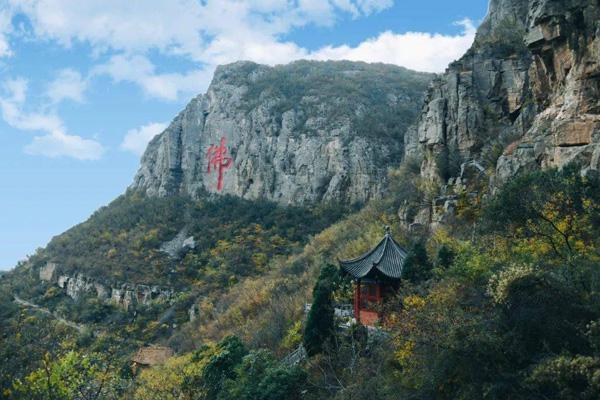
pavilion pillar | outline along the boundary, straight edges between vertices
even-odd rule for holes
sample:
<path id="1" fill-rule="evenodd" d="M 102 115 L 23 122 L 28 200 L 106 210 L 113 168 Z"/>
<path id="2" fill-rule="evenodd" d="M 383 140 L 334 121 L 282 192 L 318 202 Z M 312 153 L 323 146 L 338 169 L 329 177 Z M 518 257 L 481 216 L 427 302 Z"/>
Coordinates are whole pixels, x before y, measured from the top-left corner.
<path id="1" fill-rule="evenodd" d="M 354 301 L 354 313 L 355 317 L 358 322 L 360 321 L 360 308 L 361 298 L 360 300 L 361 294 L 361 286 L 360 279 L 357 279 L 356 282 L 355 286 Z"/>

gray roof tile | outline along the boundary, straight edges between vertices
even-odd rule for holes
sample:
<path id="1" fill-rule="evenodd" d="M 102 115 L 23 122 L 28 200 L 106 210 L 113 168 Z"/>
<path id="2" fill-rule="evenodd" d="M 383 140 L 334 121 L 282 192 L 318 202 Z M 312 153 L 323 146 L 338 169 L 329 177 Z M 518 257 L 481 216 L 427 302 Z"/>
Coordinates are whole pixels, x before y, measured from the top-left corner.
<path id="1" fill-rule="evenodd" d="M 378 271 L 387 277 L 397 279 L 401 278 L 403 268 L 407 253 L 391 236 L 387 230 L 385 236 L 372 250 L 354 259 L 340 261 L 341 267 L 348 273 L 356 278 L 362 278 L 369 274 L 372 270 Z"/>

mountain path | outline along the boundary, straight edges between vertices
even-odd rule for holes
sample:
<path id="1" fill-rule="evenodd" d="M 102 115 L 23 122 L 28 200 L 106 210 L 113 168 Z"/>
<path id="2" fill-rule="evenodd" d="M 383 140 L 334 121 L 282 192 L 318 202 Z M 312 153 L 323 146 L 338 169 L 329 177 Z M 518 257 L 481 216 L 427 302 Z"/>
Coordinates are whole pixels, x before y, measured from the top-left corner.
<path id="1" fill-rule="evenodd" d="M 86 328 L 86 326 L 66 319 L 52 312 L 46 308 L 40 306 L 25 300 L 16 295 L 13 295 L 15 302 L 20 305 L 30 308 L 32 308 L 45 314 L 50 316 L 60 322 L 67 326 L 68 326 L 77 330 L 82 334 Z"/>

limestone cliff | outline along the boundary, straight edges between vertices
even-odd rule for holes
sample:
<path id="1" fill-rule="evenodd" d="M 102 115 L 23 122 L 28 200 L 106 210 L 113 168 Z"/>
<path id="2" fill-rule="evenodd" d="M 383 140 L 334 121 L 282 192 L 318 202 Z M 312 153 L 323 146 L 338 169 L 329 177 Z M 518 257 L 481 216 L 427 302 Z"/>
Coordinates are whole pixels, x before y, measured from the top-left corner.
<path id="1" fill-rule="evenodd" d="M 121 307 L 127 310 L 138 304 L 148 305 L 153 301 L 167 301 L 171 299 L 175 293 L 172 289 L 157 286 L 128 283 L 119 283 L 115 282 L 108 284 L 99 280 L 88 277 L 81 273 L 75 273 L 71 275 L 67 273 L 60 273 L 60 267 L 55 263 L 48 262 L 39 269 L 39 280 L 53 284 L 64 290 L 65 294 L 74 300 L 79 300 L 82 296 L 89 295 L 94 296 L 103 301 L 108 302 Z"/>
<path id="2" fill-rule="evenodd" d="M 497 166 L 498 177 L 503 181 L 523 170 L 561 166 L 573 161 L 580 162 L 583 172 L 596 171 L 600 168 L 600 2 L 593 0 L 569 0 L 547 1 L 531 1 L 531 7 L 528 13 L 526 43 L 532 54 L 532 62 L 529 73 L 531 97 L 539 112 L 531 127 L 500 159 Z"/>
<path id="3" fill-rule="evenodd" d="M 399 164 L 402 158 L 405 132 L 416 118 L 432 75 L 413 72 L 399 67 L 347 62 L 302 62 L 272 68 L 247 62 L 240 62 L 218 68 L 207 93 L 196 97 L 162 134 L 153 139 L 145 153 L 132 187 L 153 196 L 176 193 L 194 196 L 204 192 L 230 194 L 249 199 L 263 198 L 285 204 L 299 204 L 324 200 L 363 201 L 379 196 L 385 188 L 388 168 Z M 223 178 L 219 184 L 219 172 Z"/>
<path id="4" fill-rule="evenodd" d="M 470 50 L 459 60 L 450 65 L 445 74 L 435 81 L 428 93 L 426 103 L 419 119 L 416 132 L 419 150 L 425 155 L 421 174 L 444 184 L 449 179 L 458 175 L 461 163 L 470 159 L 486 159 L 487 168 L 493 169 L 495 161 L 492 152 L 497 147 L 503 148 L 515 138 L 523 135 L 530 127 L 537 108 L 530 99 L 528 70 L 531 64 L 531 55 L 524 43 L 527 8 L 527 1 L 495 0 L 490 3 L 490 12 L 480 28 L 475 42 Z"/>
<path id="5" fill-rule="evenodd" d="M 452 220 L 458 197 L 462 195 L 477 201 L 482 193 L 492 191 L 520 173 L 543 168 L 560 167 L 572 162 L 578 162 L 583 173 L 596 173 L 600 168 L 600 3 L 596 0 L 491 0 L 488 15 L 480 27 L 472 48 L 459 60 L 451 64 L 445 74 L 435 79 L 427 94 L 425 104 L 416 126 L 406 137 L 406 156 L 421 159 L 421 176 L 438 187 L 437 194 L 429 202 L 417 204 L 405 203 L 400 207 L 399 216 L 406 226 L 435 228 L 439 224 Z"/>
<path id="6" fill-rule="evenodd" d="M 443 76 L 436 80 L 429 92 L 413 141 L 420 144 L 411 151 L 423 153 L 422 175 L 443 184 L 450 182 L 460 174 L 460 166 L 468 161 L 478 160 L 491 174 L 493 184 L 497 185 L 523 171 L 562 165 L 575 160 L 581 162 L 585 171 L 599 169 L 600 144 L 600 3 L 594 0 L 492 0 L 487 18 L 480 28 L 474 45 L 463 58 L 451 65 Z"/>

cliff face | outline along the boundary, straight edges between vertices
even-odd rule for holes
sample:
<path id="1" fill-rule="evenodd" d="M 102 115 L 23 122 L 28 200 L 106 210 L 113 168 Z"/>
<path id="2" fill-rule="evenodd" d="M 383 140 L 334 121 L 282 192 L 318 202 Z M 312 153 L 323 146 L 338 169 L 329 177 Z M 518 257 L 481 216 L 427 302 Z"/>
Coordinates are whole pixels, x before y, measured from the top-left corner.
<path id="1" fill-rule="evenodd" d="M 180 193 L 196 196 L 202 192 L 230 194 L 249 199 L 263 198 L 285 204 L 314 202 L 323 200 L 364 201 L 380 195 L 385 188 L 388 168 L 398 164 L 402 158 L 405 132 L 416 117 L 432 75 L 413 72 L 398 67 L 345 62 L 300 62 L 273 68 L 246 62 L 239 62 L 218 68 L 207 93 L 194 99 L 166 130 L 149 144 L 132 187 L 153 196 Z M 219 166 L 222 179 L 219 184 Z"/>
<path id="2" fill-rule="evenodd" d="M 444 220 L 447 209 L 452 209 L 453 196 L 459 191 L 472 191 L 474 186 L 489 185 L 493 189 L 520 173 L 541 168 L 561 167 L 573 161 L 579 162 L 584 173 L 600 170 L 600 3 L 596 0 L 491 0 L 488 15 L 479 30 L 473 47 L 458 61 L 450 65 L 445 74 L 435 80 L 428 93 L 417 127 L 406 141 L 417 145 L 407 148 L 407 155 L 423 155 L 421 175 L 439 184 L 441 193 L 428 210 L 421 210 L 422 217 L 413 221 L 419 225 L 435 224 Z M 465 173 L 475 164 L 477 172 L 468 179 Z"/>
<path id="3" fill-rule="evenodd" d="M 103 301 L 108 302 L 121 307 L 127 310 L 137 304 L 149 305 L 153 301 L 167 301 L 171 299 L 175 293 L 172 289 L 163 288 L 158 286 L 126 283 L 114 283 L 110 285 L 96 279 L 90 278 L 80 273 L 76 273 L 73 275 L 59 273 L 60 267 L 55 263 L 48 262 L 39 269 L 39 277 L 40 281 L 44 281 L 55 285 L 64 290 L 65 294 L 75 301 L 86 295 L 92 295 Z"/>
<path id="4" fill-rule="evenodd" d="M 520 171 L 541 167 L 562 166 L 572 161 L 580 162 L 584 172 L 600 169 L 600 2 L 593 0 L 572 0 L 548 1 L 532 1 L 528 15 L 526 43 L 532 54 L 532 63 L 529 70 L 531 95 L 540 112 L 527 132 L 500 159 L 497 166 L 498 177 L 504 181 Z"/>
<path id="5" fill-rule="evenodd" d="M 460 164 L 468 160 L 486 158 L 495 146 L 503 147 L 515 138 L 524 135 L 531 125 L 537 109 L 537 105 L 530 101 L 530 86 L 529 71 L 533 58 L 522 40 L 526 30 L 528 1 L 496 0 L 491 2 L 488 16 L 480 28 L 474 45 L 461 59 L 451 64 L 445 74 L 436 80 L 430 89 L 415 132 L 416 140 L 420 145 L 417 149 L 425 155 L 422 170 L 423 175 L 443 183 L 449 178 L 457 176 L 460 170 Z M 494 168 L 488 160 L 486 168 Z"/>

